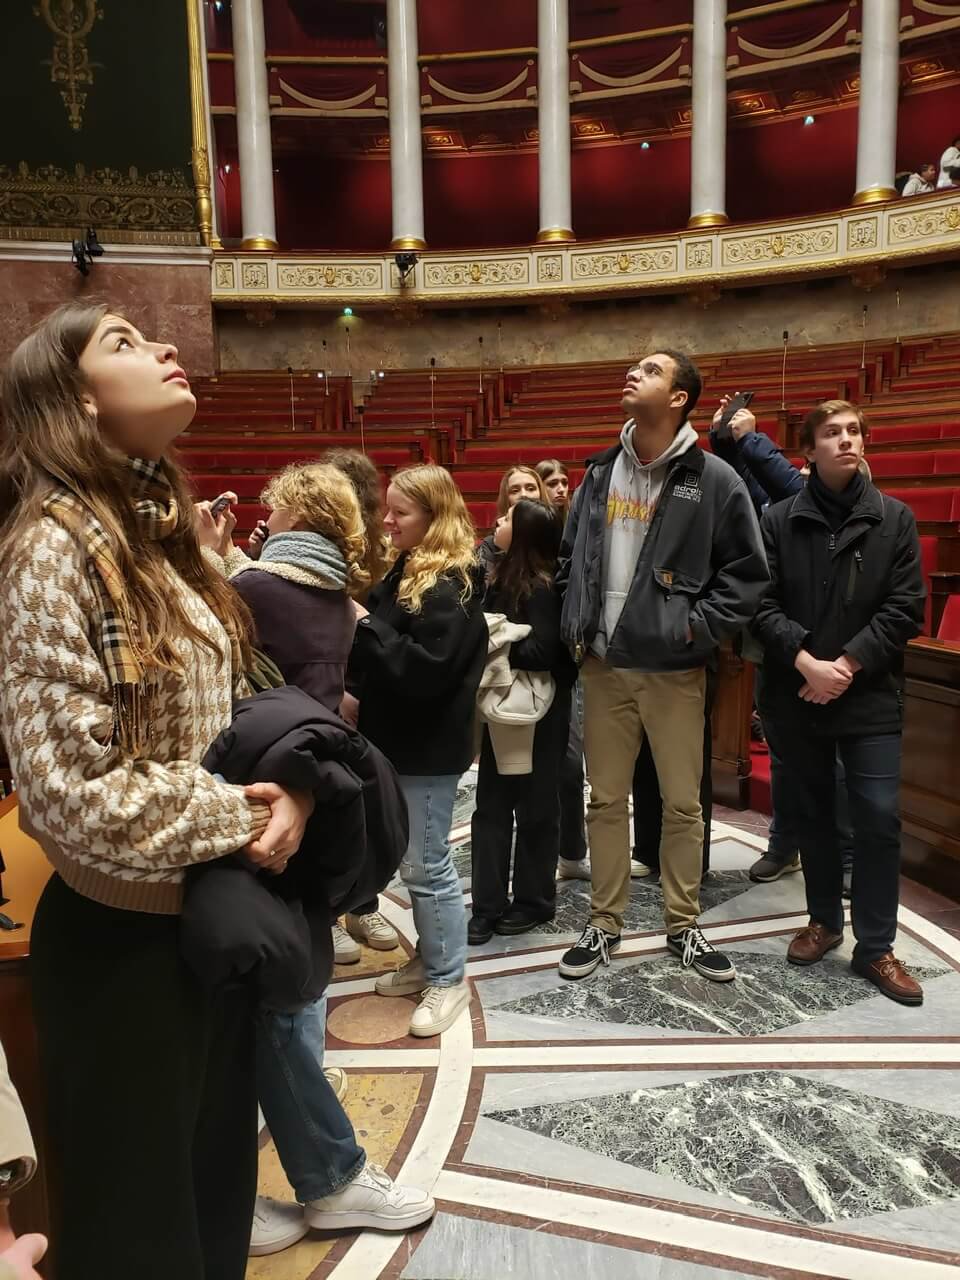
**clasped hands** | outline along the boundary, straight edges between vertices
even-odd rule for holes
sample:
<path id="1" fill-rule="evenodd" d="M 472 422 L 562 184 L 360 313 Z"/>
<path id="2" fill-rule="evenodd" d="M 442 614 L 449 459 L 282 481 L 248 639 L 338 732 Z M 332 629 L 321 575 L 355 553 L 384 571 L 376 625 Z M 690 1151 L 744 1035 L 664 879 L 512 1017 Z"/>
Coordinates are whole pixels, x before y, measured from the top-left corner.
<path id="1" fill-rule="evenodd" d="M 313 795 L 308 792 L 290 790 L 273 783 L 258 783 L 245 786 L 244 791 L 253 811 L 254 819 L 253 839 L 240 853 L 254 868 L 278 874 L 283 872 L 289 859 L 299 848 L 315 803 Z"/>
<path id="2" fill-rule="evenodd" d="M 805 650 L 801 650 L 793 664 L 805 680 L 797 695 L 805 701 L 820 705 L 824 705 L 839 697 L 849 688 L 854 676 L 861 668 L 861 664 L 855 659 L 844 653 L 836 660 L 818 660 Z"/>

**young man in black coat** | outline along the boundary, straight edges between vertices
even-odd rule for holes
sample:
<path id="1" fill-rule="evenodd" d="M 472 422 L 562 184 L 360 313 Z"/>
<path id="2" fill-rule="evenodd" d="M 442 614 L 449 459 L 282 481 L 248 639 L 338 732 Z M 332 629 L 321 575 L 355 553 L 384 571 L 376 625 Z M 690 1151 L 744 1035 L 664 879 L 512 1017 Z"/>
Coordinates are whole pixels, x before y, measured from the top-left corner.
<path id="1" fill-rule="evenodd" d="M 812 467 L 808 484 L 800 493 L 767 510 L 761 523 L 771 578 L 752 627 L 766 650 L 760 677 L 759 706 L 771 748 L 779 754 L 796 791 L 800 846 L 810 922 L 791 942 L 787 959 L 800 966 L 814 963 L 843 941 L 842 872 L 835 811 L 835 764 L 838 752 L 845 768 L 854 838 L 852 918 L 856 942 L 852 967 L 892 999 L 910 1005 L 922 1004 L 922 989 L 894 955 L 900 856 L 899 790 L 902 724 L 902 669 L 905 644 L 921 630 L 925 595 L 916 522 L 907 506 L 878 491 L 859 471 L 865 440 L 863 417 L 856 405 L 828 400 L 812 411 L 803 426 L 800 443 Z"/>

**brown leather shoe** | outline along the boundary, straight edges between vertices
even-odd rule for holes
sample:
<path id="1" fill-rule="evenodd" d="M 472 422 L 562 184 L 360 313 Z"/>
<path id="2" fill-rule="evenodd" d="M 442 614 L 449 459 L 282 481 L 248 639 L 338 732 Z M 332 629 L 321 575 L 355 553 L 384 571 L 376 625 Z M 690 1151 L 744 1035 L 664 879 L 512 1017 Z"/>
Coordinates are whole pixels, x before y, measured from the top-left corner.
<path id="1" fill-rule="evenodd" d="M 804 966 L 813 964 L 821 960 L 827 952 L 839 946 L 843 940 L 843 934 L 832 933 L 822 924 L 812 922 L 797 933 L 788 948 L 787 957 L 791 963 Z"/>
<path id="2" fill-rule="evenodd" d="M 866 961 L 854 958 L 851 963 L 852 969 L 877 986 L 880 991 L 889 998 L 904 1005 L 917 1006 L 923 1003 L 923 989 L 891 951 L 871 961 Z"/>

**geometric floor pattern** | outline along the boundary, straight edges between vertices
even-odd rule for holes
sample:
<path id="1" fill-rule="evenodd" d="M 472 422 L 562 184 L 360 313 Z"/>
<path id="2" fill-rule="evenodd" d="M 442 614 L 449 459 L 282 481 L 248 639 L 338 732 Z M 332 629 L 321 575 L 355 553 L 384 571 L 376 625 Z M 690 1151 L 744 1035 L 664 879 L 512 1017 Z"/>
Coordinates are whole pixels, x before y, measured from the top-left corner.
<path id="1" fill-rule="evenodd" d="M 851 935 L 818 966 L 802 970 L 785 963 L 786 942 L 804 920 L 801 876 L 755 886 L 745 872 L 766 843 L 756 814 L 714 816 L 712 868 L 702 890 L 701 925 L 736 961 L 738 980 L 714 985 L 683 969 L 664 947 L 658 885 L 634 881 L 621 949 L 609 966 L 582 982 L 565 982 L 556 971 L 558 957 L 583 926 L 589 887 L 575 881 L 559 884 L 557 919 L 540 931 L 469 949 L 467 972 L 473 991 L 472 1010 L 437 1041 L 416 1041 L 405 1033 L 414 1000 L 382 1000 L 373 993 L 374 976 L 412 953 L 416 937 L 407 892 L 396 883 L 381 898 L 381 908 L 400 932 L 403 952 L 365 953 L 359 966 L 339 967 L 329 993 L 327 1064 L 346 1068 L 351 1086 L 345 1105 L 370 1156 L 402 1180 L 431 1189 L 439 1204 L 435 1220 L 407 1237 L 368 1232 L 341 1237 L 310 1235 L 291 1251 L 251 1261 L 247 1280 L 580 1280 L 744 1280 L 749 1276 L 781 1280 L 960 1280 L 960 933 L 944 899 L 904 882 L 897 952 L 924 983 L 924 1006 L 908 1009 L 888 1001 L 850 970 Z M 452 835 L 468 908 L 470 775 L 459 794 Z M 289 1197 L 275 1152 L 268 1142 L 261 1153 L 261 1190 Z"/>

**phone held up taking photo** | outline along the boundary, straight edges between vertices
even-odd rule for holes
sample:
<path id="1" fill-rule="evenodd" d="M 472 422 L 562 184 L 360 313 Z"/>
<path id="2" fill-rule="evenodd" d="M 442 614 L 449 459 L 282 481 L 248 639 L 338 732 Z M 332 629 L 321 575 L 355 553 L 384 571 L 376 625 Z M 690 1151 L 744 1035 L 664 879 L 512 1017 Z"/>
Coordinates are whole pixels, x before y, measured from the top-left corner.
<path id="1" fill-rule="evenodd" d="M 725 408 L 717 428 L 718 438 L 725 439 L 731 438 L 732 434 L 730 425 L 734 417 L 740 410 L 748 407 L 754 396 L 754 392 L 749 391 L 737 393 L 730 399 Z"/>
<path id="2" fill-rule="evenodd" d="M 210 512 L 211 516 L 215 521 L 230 505 L 230 498 L 226 495 L 219 495 L 211 505 Z"/>

